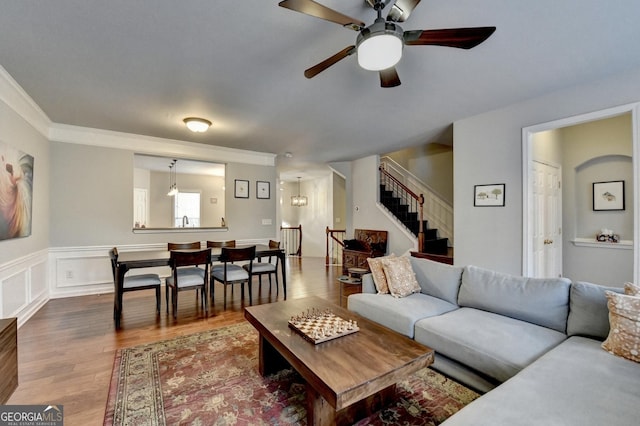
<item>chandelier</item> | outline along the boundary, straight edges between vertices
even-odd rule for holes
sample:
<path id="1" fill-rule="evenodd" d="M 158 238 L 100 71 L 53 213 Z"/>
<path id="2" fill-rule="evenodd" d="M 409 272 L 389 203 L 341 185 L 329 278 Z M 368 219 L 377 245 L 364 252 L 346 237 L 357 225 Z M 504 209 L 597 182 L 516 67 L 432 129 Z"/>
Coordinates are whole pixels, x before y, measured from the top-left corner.
<path id="1" fill-rule="evenodd" d="M 300 177 L 298 177 L 298 194 L 291 197 L 291 206 L 300 207 L 305 206 L 308 204 L 308 200 L 306 196 L 304 196 L 300 195 Z"/>

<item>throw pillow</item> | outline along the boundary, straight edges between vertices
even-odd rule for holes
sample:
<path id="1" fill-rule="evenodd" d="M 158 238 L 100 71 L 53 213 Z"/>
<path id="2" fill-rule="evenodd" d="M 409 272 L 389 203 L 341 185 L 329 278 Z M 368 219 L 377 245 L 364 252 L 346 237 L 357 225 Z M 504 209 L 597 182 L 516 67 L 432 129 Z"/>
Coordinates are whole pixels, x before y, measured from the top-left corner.
<path id="1" fill-rule="evenodd" d="M 637 285 L 629 282 L 626 282 L 624 286 L 625 293 L 626 295 L 635 296 L 640 296 L 640 286 Z"/>
<path id="2" fill-rule="evenodd" d="M 610 332 L 606 340 L 602 343 L 602 347 L 607 351 L 613 354 L 636 362 L 640 362 L 640 297 L 619 294 L 607 291 L 606 294 L 608 301 L 610 328 Z"/>
<path id="3" fill-rule="evenodd" d="M 393 297 L 400 298 L 405 297 L 411 294 L 420 292 L 421 288 L 416 279 L 415 274 L 411 266 L 410 259 L 405 256 L 388 259 L 384 259 L 382 263 L 390 293 Z"/>
<path id="4" fill-rule="evenodd" d="M 391 253 L 389 256 L 373 258 L 366 258 L 370 268 L 375 286 L 378 294 L 388 294 L 389 290 L 386 277 L 383 269 L 382 260 L 390 258 L 395 258 L 395 254 Z"/>

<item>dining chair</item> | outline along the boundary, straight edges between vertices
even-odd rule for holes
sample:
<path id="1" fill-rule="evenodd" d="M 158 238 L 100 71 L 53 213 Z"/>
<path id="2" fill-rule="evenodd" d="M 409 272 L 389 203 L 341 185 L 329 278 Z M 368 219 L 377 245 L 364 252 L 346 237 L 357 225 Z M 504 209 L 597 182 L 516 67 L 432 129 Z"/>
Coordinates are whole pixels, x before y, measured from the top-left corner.
<path id="1" fill-rule="evenodd" d="M 169 242 L 167 246 L 168 251 L 174 250 L 195 249 L 200 249 L 201 245 L 200 241 L 195 241 L 197 242 L 185 243 L 184 242 L 178 243 L 173 243 Z"/>
<path id="2" fill-rule="evenodd" d="M 236 240 L 228 240 L 226 241 L 207 241 L 207 247 L 210 248 L 235 247 L 236 247 Z"/>
<path id="3" fill-rule="evenodd" d="M 252 266 L 252 275 L 256 276 L 257 274 L 260 288 L 261 290 L 262 278 L 263 275 L 268 275 L 269 283 L 269 290 L 271 293 L 272 287 L 272 280 L 271 276 L 274 275 L 276 282 L 276 290 L 279 295 L 279 283 L 277 271 L 279 262 L 279 256 L 269 256 L 267 262 L 262 262 L 260 258 L 258 262 L 254 262 Z M 269 242 L 269 249 L 280 249 L 280 242 L 271 240 Z M 242 266 L 246 268 L 246 264 Z"/>
<path id="4" fill-rule="evenodd" d="M 127 292 L 140 290 L 155 289 L 156 295 L 156 310 L 158 314 L 160 313 L 161 295 L 160 297 L 161 287 L 161 280 L 158 274 L 149 274 L 131 275 L 125 277 L 120 290 L 118 289 L 117 280 L 117 269 L 118 251 L 116 247 L 115 247 L 110 250 L 110 256 L 115 289 L 114 312 L 114 319 L 118 319 L 122 311 L 122 299 L 123 293 Z"/>
<path id="5" fill-rule="evenodd" d="M 208 301 L 207 292 L 209 281 L 209 266 L 211 262 L 211 249 L 205 249 L 196 251 L 171 251 L 169 264 L 173 273 L 166 280 L 166 293 L 167 313 L 169 304 L 169 292 L 171 292 L 171 300 L 173 317 L 177 318 L 178 294 L 180 291 L 193 289 L 200 290 L 201 305 L 203 305 L 206 316 L 208 313 Z"/>
<path id="6" fill-rule="evenodd" d="M 221 268 L 212 269 L 211 276 L 211 299 L 213 304 L 215 280 L 223 283 L 224 293 L 224 308 L 226 311 L 227 293 L 227 286 L 239 283 L 241 284 L 241 293 L 243 301 L 244 299 L 244 288 L 243 283 L 246 282 L 248 287 L 250 306 L 252 303 L 252 291 L 251 284 L 253 259 L 255 258 L 256 246 L 252 246 L 240 248 L 223 247 L 219 259 L 222 264 Z M 246 260 L 248 268 L 234 264 L 234 262 L 241 262 Z"/>
<path id="7" fill-rule="evenodd" d="M 207 241 L 207 247 L 209 248 L 236 247 L 236 240 L 229 240 L 225 241 Z M 222 263 L 216 263 L 212 265 L 212 271 L 218 268 L 222 268 Z"/>

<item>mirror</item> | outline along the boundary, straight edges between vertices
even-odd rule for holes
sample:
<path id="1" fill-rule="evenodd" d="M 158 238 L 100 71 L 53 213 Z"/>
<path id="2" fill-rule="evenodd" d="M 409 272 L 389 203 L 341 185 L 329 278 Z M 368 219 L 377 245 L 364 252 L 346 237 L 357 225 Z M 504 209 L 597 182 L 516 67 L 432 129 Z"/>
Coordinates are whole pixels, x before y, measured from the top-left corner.
<path id="1" fill-rule="evenodd" d="M 216 228 L 224 227 L 225 207 L 225 165 L 220 163 L 134 154 L 133 213 L 133 230 L 140 229 Z"/>

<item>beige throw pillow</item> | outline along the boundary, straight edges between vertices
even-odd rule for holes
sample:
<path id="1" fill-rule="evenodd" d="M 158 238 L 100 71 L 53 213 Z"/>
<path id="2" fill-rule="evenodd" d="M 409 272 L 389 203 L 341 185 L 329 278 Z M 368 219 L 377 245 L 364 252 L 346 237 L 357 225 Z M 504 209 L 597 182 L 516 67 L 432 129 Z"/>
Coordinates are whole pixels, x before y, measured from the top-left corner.
<path id="1" fill-rule="evenodd" d="M 378 294 L 388 294 L 389 290 L 386 277 L 383 268 L 382 261 L 385 259 L 396 258 L 395 254 L 393 253 L 387 256 L 372 258 L 366 258 L 370 268 L 375 286 Z"/>
<path id="2" fill-rule="evenodd" d="M 610 331 L 606 340 L 602 343 L 602 347 L 607 351 L 613 354 L 636 362 L 640 362 L 640 297 L 636 297 L 607 291 L 605 293 L 608 300 Z"/>
<path id="3" fill-rule="evenodd" d="M 629 282 L 626 282 L 624 286 L 624 290 L 626 295 L 635 296 L 640 296 L 640 286 L 637 285 Z"/>
<path id="4" fill-rule="evenodd" d="M 409 259 L 407 256 L 395 257 L 397 258 L 385 259 L 382 261 L 383 267 L 387 280 L 387 282 L 391 295 L 397 298 L 405 297 L 411 294 L 422 291 L 417 281 Z"/>

